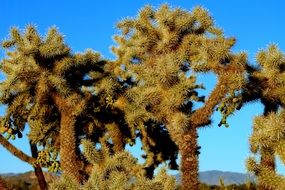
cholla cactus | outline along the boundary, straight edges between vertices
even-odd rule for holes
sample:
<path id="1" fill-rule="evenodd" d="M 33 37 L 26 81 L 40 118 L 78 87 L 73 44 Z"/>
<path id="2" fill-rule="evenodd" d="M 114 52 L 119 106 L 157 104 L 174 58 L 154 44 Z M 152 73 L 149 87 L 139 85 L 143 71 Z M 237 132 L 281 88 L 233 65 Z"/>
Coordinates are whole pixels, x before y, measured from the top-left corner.
<path id="1" fill-rule="evenodd" d="M 84 154 L 89 162 L 91 162 L 93 166 L 93 169 L 89 179 L 82 185 L 78 184 L 67 176 L 63 176 L 60 180 L 52 184 L 50 188 L 54 190 L 61 190 L 65 189 L 72 190 L 92 190 L 90 189 L 99 190 L 173 190 L 177 189 L 175 182 L 175 178 L 167 175 L 165 169 L 160 170 L 160 172 L 151 180 L 146 178 L 143 173 L 144 173 L 143 166 L 138 164 L 136 159 L 132 157 L 130 153 L 124 151 L 117 153 L 110 157 L 108 153 L 108 149 L 102 148 L 98 150 L 94 148 L 94 144 L 90 141 L 84 139 L 83 143 Z"/>
<path id="2" fill-rule="evenodd" d="M 110 150 L 112 150 L 112 154 L 117 151 L 122 151 L 127 143 L 131 143 L 135 140 L 136 135 L 128 126 L 123 119 L 122 112 L 118 109 L 110 106 L 115 98 L 120 92 L 120 87 L 118 83 L 111 73 L 105 71 L 106 61 L 101 60 L 100 55 L 90 50 L 83 54 L 72 54 L 68 46 L 64 44 L 62 35 L 54 28 L 50 29 L 47 35 L 42 39 L 33 26 L 28 26 L 22 34 L 16 27 L 11 30 L 11 39 L 4 41 L 2 45 L 7 51 L 7 57 L 1 61 L 1 69 L 7 77 L 5 81 L 0 84 L 1 91 L 0 100 L 2 104 L 8 104 L 6 115 L 1 120 L 1 124 L 0 131 L 7 134 L 7 138 L 16 138 L 16 134 L 20 137 L 27 123 L 30 128 L 29 138 L 33 144 L 43 145 L 43 149 L 40 152 L 37 160 L 33 159 L 14 147 L 11 143 L 0 136 L 0 141 L 2 145 L 19 158 L 32 164 L 39 164 L 43 167 L 48 167 L 51 171 L 56 171 L 61 168 L 65 173 L 75 180 L 80 181 L 87 177 L 86 168 L 88 165 L 83 158 L 79 149 L 80 139 L 85 138 L 89 138 L 95 143 L 107 143 Z M 60 168 L 57 157 L 58 152 L 60 156 Z M 44 157 L 42 153 L 46 153 Z"/>
<path id="3" fill-rule="evenodd" d="M 285 140 L 284 136 L 285 132 L 285 113 L 284 109 L 285 101 L 285 68 L 285 57 L 275 45 L 270 45 L 267 51 L 262 51 L 256 56 L 260 67 L 252 70 L 251 71 L 248 84 L 243 97 L 244 101 L 249 101 L 257 99 L 261 99 L 261 101 L 264 105 L 264 114 L 255 118 L 252 135 L 250 139 L 251 152 L 260 156 L 260 159 L 252 157 L 248 159 L 247 163 L 248 169 L 256 174 L 259 189 L 266 190 L 270 190 L 285 189 L 285 178 L 277 174 L 275 170 L 275 158 L 278 156 L 284 164 L 285 163 L 284 146 Z"/>
<path id="4" fill-rule="evenodd" d="M 137 18 L 123 20 L 118 25 L 123 34 L 115 37 L 118 47 L 113 47 L 113 52 L 118 56 L 114 64 L 114 72 L 129 90 L 115 102 L 125 113 L 126 122 L 140 129 L 148 129 L 150 123 L 159 123 L 153 127 L 165 126 L 174 142 L 178 145 L 182 158 L 181 168 L 182 174 L 182 182 L 184 189 L 198 189 L 198 157 L 199 147 L 197 143 L 197 128 L 210 124 L 210 118 L 216 106 L 226 98 L 244 85 L 244 74 L 247 57 L 244 53 L 234 54 L 229 50 L 235 43 L 234 38 L 225 38 L 222 31 L 215 27 L 212 20 L 207 11 L 198 6 L 191 12 L 180 9 L 171 9 L 166 5 L 162 5 L 159 9 L 155 10 L 148 6 L 142 9 Z M 192 105 L 196 102 L 203 102 L 204 98 L 198 95 L 197 90 L 204 87 L 196 82 L 195 72 L 213 72 L 217 75 L 218 81 L 216 87 L 205 102 L 204 106 L 194 111 Z M 152 164 L 155 160 L 154 155 L 146 147 L 147 157 Z M 145 137 L 143 141 L 144 145 L 156 143 L 142 133 Z"/>
<path id="5" fill-rule="evenodd" d="M 6 80 L 0 84 L 1 91 L 0 102 L 8 105 L 7 111 L 5 116 L 2 120 L 2 126 L 18 133 L 24 129 L 26 123 L 29 124 L 30 129 L 29 137 L 33 143 L 38 143 L 47 148 L 53 147 L 60 152 L 61 166 L 62 170 L 78 181 L 82 178 L 79 171 L 80 169 L 77 138 L 75 127 L 77 120 L 86 109 L 86 105 L 91 96 L 91 93 L 83 92 L 80 87 L 91 81 L 84 78 L 88 74 L 90 70 L 102 72 L 103 63 L 100 59 L 100 54 L 88 50 L 85 54 L 80 54 L 72 55 L 68 46 L 63 41 L 63 37 L 55 28 L 51 28 L 45 38 L 41 38 L 33 26 L 28 26 L 22 34 L 16 27 L 11 30 L 11 38 L 3 42 L 2 45 L 7 51 L 7 57 L 1 61 L 1 70 L 6 76 Z"/>
<path id="6" fill-rule="evenodd" d="M 259 189 L 280 190 L 285 188 L 285 177 L 277 174 L 274 167 L 271 162 L 272 157 L 279 157 L 284 165 L 285 161 L 285 152 L 284 148 L 285 138 L 285 113 L 284 108 L 278 112 L 272 112 L 266 116 L 260 116 L 255 118 L 254 123 L 253 133 L 250 139 L 251 151 L 255 154 L 260 154 L 261 156 L 260 161 L 252 157 L 248 159 L 247 163 L 248 169 L 256 174 L 258 184 L 260 187 Z"/>

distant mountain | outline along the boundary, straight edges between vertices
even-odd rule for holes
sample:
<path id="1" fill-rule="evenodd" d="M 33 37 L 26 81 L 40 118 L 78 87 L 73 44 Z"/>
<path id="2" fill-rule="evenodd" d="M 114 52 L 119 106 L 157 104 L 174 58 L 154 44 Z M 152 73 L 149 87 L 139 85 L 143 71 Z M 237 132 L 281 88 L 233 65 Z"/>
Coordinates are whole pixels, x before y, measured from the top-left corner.
<path id="1" fill-rule="evenodd" d="M 199 177 L 200 181 L 209 185 L 219 185 L 220 178 L 222 178 L 225 184 L 225 185 L 234 184 L 243 184 L 247 182 L 249 179 L 252 183 L 254 180 L 254 176 L 251 176 L 247 174 L 235 172 L 226 172 L 215 170 L 211 170 L 213 171 L 204 171 L 199 173 Z M 182 181 L 181 180 L 181 178 L 179 174 L 175 176 L 178 182 Z"/>
<path id="2" fill-rule="evenodd" d="M 30 172 L 20 173 L 6 173 L 0 174 L 0 176 L 4 181 L 5 182 L 8 189 L 12 189 L 35 190 L 40 190 L 39 186 L 38 185 L 37 179 L 33 171 L 28 171 Z M 47 183 L 49 183 L 59 178 L 58 177 L 58 176 L 52 173 L 48 172 L 44 172 L 45 180 L 46 178 Z"/>
<path id="3" fill-rule="evenodd" d="M 1 174 L 0 172 L 0 176 L 5 176 L 6 177 L 19 175 L 19 173 L 5 173 Z"/>

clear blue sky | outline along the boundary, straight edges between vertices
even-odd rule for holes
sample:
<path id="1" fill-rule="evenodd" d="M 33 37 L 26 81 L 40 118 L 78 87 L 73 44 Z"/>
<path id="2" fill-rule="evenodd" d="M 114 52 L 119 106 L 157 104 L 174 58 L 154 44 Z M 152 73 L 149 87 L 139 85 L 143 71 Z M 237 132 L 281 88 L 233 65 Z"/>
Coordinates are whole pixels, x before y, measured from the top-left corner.
<path id="1" fill-rule="evenodd" d="M 190 10 L 197 5 L 201 5 L 209 10 L 217 25 L 224 29 L 226 35 L 236 37 L 238 41 L 233 51 L 247 51 L 251 62 L 254 63 L 254 57 L 257 51 L 271 43 L 277 43 L 281 49 L 285 52 L 285 27 L 284 23 L 285 13 L 285 2 L 281 0 L 263 1 L 254 0 L 250 1 L 246 0 L 234 1 L 195 1 L 191 0 L 169 1 L 146 1 L 140 0 L 136 1 L 126 0 L 114 1 L 107 0 L 101 1 L 85 0 L 78 1 L 72 0 L 59 1 L 53 0 L 46 1 L 28 0 L 24 1 L 18 0 L 2 0 L 0 4 L 1 6 L 0 23 L 0 40 L 7 38 L 9 29 L 13 26 L 17 26 L 22 29 L 28 24 L 35 24 L 38 28 L 41 34 L 44 34 L 50 26 L 56 25 L 65 36 L 66 41 L 75 52 L 82 51 L 87 48 L 91 48 L 102 53 L 107 58 L 114 58 L 109 49 L 114 43 L 111 37 L 116 33 L 115 24 L 123 18 L 129 16 L 135 16 L 140 8 L 142 8 L 147 3 L 156 7 L 165 2 L 174 7 L 180 7 Z M 217 170 L 241 172 L 245 172 L 245 160 L 249 154 L 248 141 L 251 132 L 252 118 L 256 115 L 262 113 L 262 107 L 257 101 L 257 103 L 246 106 L 229 119 L 230 128 L 221 128 L 217 127 L 220 118 L 218 113 L 213 116 L 214 122 L 211 127 L 199 130 L 199 142 L 202 147 L 200 158 L 200 171 Z M 15 172 L 22 172 L 33 169 L 30 166 L 22 162 L 8 153 L 1 145 L 0 148 L 0 173 Z M 206 86 L 210 90 L 214 87 L 215 80 L 214 76 L 206 75 L 199 78 Z M 14 144 L 29 154 L 28 142 L 26 138 L 14 141 Z M 140 152 L 138 146 L 132 152 L 137 156 Z M 283 169 L 278 163 L 278 170 L 285 174 L 285 166 Z M 0 60 L 5 55 L 2 49 L 0 51 Z M 0 108 L 0 114 L 4 114 L 4 109 Z"/>

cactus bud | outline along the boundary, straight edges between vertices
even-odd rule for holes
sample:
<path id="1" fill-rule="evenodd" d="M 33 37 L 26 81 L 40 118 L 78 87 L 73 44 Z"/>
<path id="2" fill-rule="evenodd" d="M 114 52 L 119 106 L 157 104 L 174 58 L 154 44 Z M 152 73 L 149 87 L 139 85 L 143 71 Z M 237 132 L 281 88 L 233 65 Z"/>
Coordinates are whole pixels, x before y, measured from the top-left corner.
<path id="1" fill-rule="evenodd" d="M 11 136 L 11 134 L 7 134 L 6 139 L 9 140 Z"/>
<path id="2" fill-rule="evenodd" d="M 16 136 L 12 134 L 11 137 L 12 140 L 15 140 L 16 138 Z"/>

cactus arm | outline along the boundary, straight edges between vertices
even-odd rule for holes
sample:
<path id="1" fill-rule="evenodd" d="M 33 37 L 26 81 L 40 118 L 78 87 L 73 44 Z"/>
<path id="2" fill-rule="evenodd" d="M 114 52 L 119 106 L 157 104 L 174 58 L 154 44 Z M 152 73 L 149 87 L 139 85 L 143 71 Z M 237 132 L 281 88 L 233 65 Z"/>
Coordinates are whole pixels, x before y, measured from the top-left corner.
<path id="1" fill-rule="evenodd" d="M 203 107 L 200 108 L 194 112 L 191 116 L 190 120 L 191 126 L 200 127 L 200 126 L 204 126 L 208 124 L 210 124 L 210 117 L 211 117 L 213 112 L 216 105 L 218 105 L 225 96 L 227 92 L 226 86 L 220 83 L 219 83 L 212 92 L 209 97 L 206 101 Z"/>
<path id="2" fill-rule="evenodd" d="M 23 161 L 30 164 L 31 165 L 33 165 L 36 160 L 36 159 L 29 156 L 17 148 L 6 139 L 0 134 L 0 144 L 11 153 L 18 158 Z"/>

